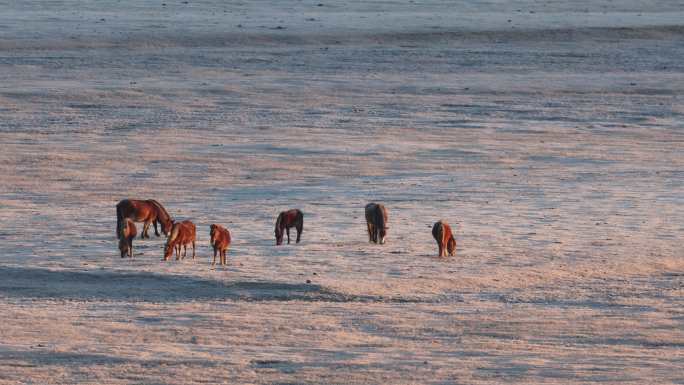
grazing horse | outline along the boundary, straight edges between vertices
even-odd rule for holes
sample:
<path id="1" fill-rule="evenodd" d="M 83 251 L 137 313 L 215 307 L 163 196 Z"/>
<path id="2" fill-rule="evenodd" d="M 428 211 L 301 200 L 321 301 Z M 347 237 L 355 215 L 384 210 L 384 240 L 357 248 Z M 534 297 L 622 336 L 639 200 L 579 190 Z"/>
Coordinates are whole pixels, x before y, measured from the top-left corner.
<path id="1" fill-rule="evenodd" d="M 161 224 L 161 231 L 167 236 L 173 224 L 173 220 L 163 206 L 155 200 L 145 200 L 123 199 L 116 205 L 117 217 L 117 237 L 119 234 L 119 229 L 124 218 L 129 218 L 136 222 L 144 222 L 141 238 L 149 238 L 148 230 L 152 223 L 154 226 L 155 233 L 158 237 L 160 235 L 157 228 L 157 223 Z"/>
<path id="2" fill-rule="evenodd" d="M 369 237 L 369 242 L 384 244 L 388 227 L 387 228 L 388 217 L 387 210 L 383 204 L 370 203 L 365 206 L 365 214 Z"/>
<path id="3" fill-rule="evenodd" d="M 300 243 L 301 234 L 303 230 L 303 213 L 297 209 L 293 209 L 281 212 L 277 218 L 275 225 L 275 229 L 276 245 L 281 245 L 283 241 L 283 231 L 286 231 L 288 239 L 288 245 L 290 242 L 290 228 L 296 227 L 297 235 L 296 243 Z"/>
<path id="4" fill-rule="evenodd" d="M 433 225 L 432 232 L 433 236 L 437 242 L 439 251 L 439 257 L 446 257 L 448 252 L 449 256 L 454 256 L 456 247 L 456 242 L 453 236 L 451 228 L 445 220 L 440 220 Z"/>
<path id="5" fill-rule="evenodd" d="M 216 224 L 212 224 L 210 227 L 210 242 L 213 248 L 214 252 L 212 263 L 212 267 L 215 263 L 217 252 L 219 255 L 220 261 L 220 265 L 227 265 L 226 252 L 231 242 L 231 238 L 230 233 L 226 228 L 220 225 Z"/>
<path id="6" fill-rule="evenodd" d="M 186 221 L 174 223 L 170 232 L 164 251 L 164 261 L 168 261 L 174 249 L 176 252 L 176 260 L 183 259 L 187 253 L 187 245 L 192 243 L 193 251 L 192 259 L 195 260 L 196 226 L 190 221 Z M 181 246 L 185 249 L 182 258 L 180 254 Z"/>
<path id="7" fill-rule="evenodd" d="M 121 258 L 124 258 L 127 254 L 131 259 L 133 256 L 133 249 L 132 242 L 133 238 L 137 235 L 137 230 L 135 225 L 133 221 L 129 218 L 125 218 L 121 223 L 119 230 L 119 248 L 121 252 Z"/>

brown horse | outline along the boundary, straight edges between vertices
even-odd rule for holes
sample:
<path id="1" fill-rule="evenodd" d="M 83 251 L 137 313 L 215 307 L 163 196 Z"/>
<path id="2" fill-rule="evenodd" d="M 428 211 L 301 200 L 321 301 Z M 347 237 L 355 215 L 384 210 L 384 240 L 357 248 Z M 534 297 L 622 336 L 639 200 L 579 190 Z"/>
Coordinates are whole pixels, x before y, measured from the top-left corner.
<path id="1" fill-rule="evenodd" d="M 433 236 L 437 242 L 439 251 L 439 257 L 446 257 L 448 252 L 449 256 L 454 256 L 456 247 L 456 242 L 453 236 L 451 228 L 445 220 L 440 220 L 433 225 L 432 232 Z"/>
<path id="2" fill-rule="evenodd" d="M 170 232 L 164 251 L 164 261 L 168 261 L 174 249 L 176 252 L 176 260 L 183 259 L 187 253 L 187 245 L 192 243 L 193 251 L 192 259 L 195 260 L 196 226 L 190 221 L 186 221 L 174 223 Z M 182 258 L 180 254 L 181 246 L 185 249 Z"/>
<path id="3" fill-rule="evenodd" d="M 383 204 L 370 203 L 365 206 L 365 214 L 369 237 L 369 242 L 384 244 L 388 227 L 387 228 L 388 217 L 387 210 Z"/>
<path id="4" fill-rule="evenodd" d="M 135 225 L 133 221 L 126 217 L 121 223 L 119 230 L 119 247 L 121 254 L 121 258 L 124 258 L 127 254 L 131 259 L 133 256 L 133 249 L 132 242 L 133 238 L 137 235 L 137 230 Z"/>
<path id="5" fill-rule="evenodd" d="M 141 238 L 149 238 L 148 230 L 151 224 L 154 225 L 155 234 L 158 236 L 160 235 L 157 228 L 157 223 L 161 224 L 161 231 L 167 236 L 173 224 L 173 220 L 163 206 L 155 200 L 143 200 L 125 199 L 116 204 L 117 218 L 117 236 L 119 236 L 119 229 L 124 218 L 129 218 L 136 222 L 144 222 Z"/>
<path id="6" fill-rule="evenodd" d="M 227 265 L 226 252 L 231 242 L 231 238 L 230 233 L 225 227 L 213 223 L 210 227 L 210 242 L 213 248 L 214 252 L 212 263 L 212 267 L 215 263 L 217 252 L 219 255 L 220 261 L 220 265 Z"/>
<path id="7" fill-rule="evenodd" d="M 283 231 L 287 232 L 288 244 L 290 244 L 290 228 L 295 227 L 297 231 L 297 236 L 296 243 L 299 243 L 303 229 L 303 213 L 297 209 L 292 209 L 290 210 L 281 212 L 278 216 L 275 225 L 275 229 L 276 245 L 281 245 L 283 241 Z"/>

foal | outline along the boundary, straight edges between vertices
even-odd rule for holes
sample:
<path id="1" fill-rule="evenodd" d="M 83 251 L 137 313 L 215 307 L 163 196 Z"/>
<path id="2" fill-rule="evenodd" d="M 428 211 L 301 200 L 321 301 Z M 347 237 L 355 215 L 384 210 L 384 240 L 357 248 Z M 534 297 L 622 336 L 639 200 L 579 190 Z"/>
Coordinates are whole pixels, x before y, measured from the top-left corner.
<path id="1" fill-rule="evenodd" d="M 300 242 L 301 234 L 303 230 L 303 213 L 297 209 L 292 209 L 280 213 L 275 224 L 275 229 L 276 245 L 281 245 L 283 241 L 283 231 L 286 231 L 288 239 L 288 245 L 290 242 L 290 228 L 295 227 L 297 231 L 297 236 L 296 243 Z"/>
<path id="2" fill-rule="evenodd" d="M 387 228 L 388 217 L 387 210 L 383 204 L 370 203 L 365 206 L 365 214 L 369 237 L 369 242 L 384 244 L 388 227 Z"/>
<path id="3" fill-rule="evenodd" d="M 174 223 L 165 247 L 163 260 L 167 262 L 175 248 L 176 254 L 176 260 L 183 259 L 187 254 L 187 245 L 192 243 L 193 251 L 192 259 L 195 260 L 196 226 L 190 221 L 186 220 L 186 221 Z M 181 246 L 183 246 L 184 250 L 182 257 L 180 255 Z"/>
<path id="4" fill-rule="evenodd" d="M 118 235 L 119 235 L 119 247 L 121 254 L 121 258 L 124 258 L 127 254 L 131 259 L 133 256 L 133 249 L 132 242 L 133 238 L 137 235 L 137 230 L 135 225 L 133 221 L 129 218 L 125 218 L 121 222 Z"/>
<path id="5" fill-rule="evenodd" d="M 440 220 L 433 225 L 432 232 L 433 236 L 437 242 L 439 251 L 439 257 L 446 257 L 448 252 L 449 256 L 453 256 L 455 254 L 456 242 L 453 236 L 452 231 L 449 225 L 444 220 Z"/>
<path id="6" fill-rule="evenodd" d="M 231 238 L 230 233 L 226 228 L 220 225 L 216 224 L 212 224 L 210 227 L 210 242 L 213 248 L 214 252 L 212 263 L 212 267 L 215 263 L 217 252 L 219 255 L 220 261 L 220 265 L 227 265 L 226 254 L 227 250 L 231 242 Z"/>

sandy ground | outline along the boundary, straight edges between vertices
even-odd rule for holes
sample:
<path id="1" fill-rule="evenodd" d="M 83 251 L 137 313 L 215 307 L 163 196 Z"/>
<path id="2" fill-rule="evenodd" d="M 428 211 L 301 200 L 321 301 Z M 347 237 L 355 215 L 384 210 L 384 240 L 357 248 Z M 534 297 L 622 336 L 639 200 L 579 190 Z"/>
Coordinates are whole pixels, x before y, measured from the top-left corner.
<path id="1" fill-rule="evenodd" d="M 206 383 L 453 384 L 684 383 L 684 263 L 681 242 L 684 225 L 684 6 L 678 1 L 551 1 L 391 2 L 261 1 L 227 4 L 219 1 L 92 1 L 0 2 L 0 361 L 0 384 L 193 384 Z M 198 260 L 162 263 L 163 237 L 135 241 L 135 259 L 119 259 L 115 236 L 115 202 L 127 197 L 159 199 L 176 219 L 192 219 L 199 229 Z M 274 248 L 273 223 L 279 211 L 294 206 L 305 211 L 303 243 Z M 391 218 L 387 245 L 368 245 L 362 207 L 369 201 L 385 202 Z M 227 225 L 234 237 L 227 268 L 211 269 L 208 227 L 213 222 Z M 458 256 L 440 261 L 430 233 L 431 225 L 443 217 L 456 229 Z"/>

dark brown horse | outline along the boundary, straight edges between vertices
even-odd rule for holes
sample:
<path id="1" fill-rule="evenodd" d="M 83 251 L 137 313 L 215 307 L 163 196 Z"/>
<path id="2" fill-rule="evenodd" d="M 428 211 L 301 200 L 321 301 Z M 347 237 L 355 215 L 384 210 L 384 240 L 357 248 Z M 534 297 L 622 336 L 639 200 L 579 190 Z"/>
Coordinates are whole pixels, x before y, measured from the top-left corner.
<path id="1" fill-rule="evenodd" d="M 193 251 L 192 259 L 195 260 L 196 226 L 190 221 L 174 222 L 165 246 L 163 260 L 167 262 L 175 248 L 176 253 L 176 260 L 183 259 L 187 253 L 187 245 L 192 243 Z M 180 254 L 181 246 L 185 249 L 182 258 Z"/>
<path id="2" fill-rule="evenodd" d="M 121 223 L 119 230 L 119 247 L 121 254 L 121 258 L 124 258 L 127 254 L 129 258 L 133 258 L 133 249 L 132 242 L 133 238 L 137 235 L 137 230 L 135 225 L 133 221 L 129 218 L 125 218 Z"/>
<path id="3" fill-rule="evenodd" d="M 450 227 L 445 221 L 441 220 L 434 224 L 432 230 L 432 234 L 436 241 L 438 246 L 439 257 L 446 257 L 448 252 L 449 256 L 454 256 L 456 247 L 456 242 L 453 235 Z"/>
<path id="4" fill-rule="evenodd" d="M 227 250 L 231 242 L 231 238 L 230 233 L 225 227 L 213 223 L 210 227 L 210 242 L 213 248 L 214 252 L 212 263 L 212 266 L 215 265 L 216 256 L 219 255 L 220 261 L 220 265 L 227 265 L 226 254 Z"/>
<path id="5" fill-rule="evenodd" d="M 388 215 L 385 206 L 381 204 L 370 203 L 365 206 L 365 215 L 367 223 L 369 242 L 384 244 L 388 228 L 387 224 L 388 220 Z"/>
<path id="6" fill-rule="evenodd" d="M 277 218 L 275 225 L 275 229 L 276 245 L 281 245 L 283 241 L 283 232 L 287 232 L 288 244 L 290 243 L 290 228 L 295 227 L 297 231 L 297 236 L 296 243 L 299 243 L 303 229 L 303 213 L 297 209 L 292 209 L 290 210 L 281 212 Z"/>
<path id="7" fill-rule="evenodd" d="M 116 204 L 117 218 L 117 238 L 119 235 L 119 229 L 124 218 L 129 218 L 135 222 L 144 222 L 141 238 L 149 238 L 148 232 L 150 225 L 154 226 L 155 233 L 158 237 L 160 235 L 157 228 L 157 223 L 161 224 L 161 229 L 164 235 L 168 235 L 173 224 L 173 220 L 163 206 L 155 200 L 143 200 L 125 199 Z"/>

